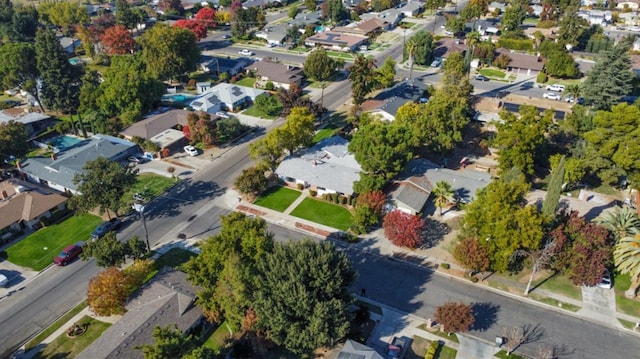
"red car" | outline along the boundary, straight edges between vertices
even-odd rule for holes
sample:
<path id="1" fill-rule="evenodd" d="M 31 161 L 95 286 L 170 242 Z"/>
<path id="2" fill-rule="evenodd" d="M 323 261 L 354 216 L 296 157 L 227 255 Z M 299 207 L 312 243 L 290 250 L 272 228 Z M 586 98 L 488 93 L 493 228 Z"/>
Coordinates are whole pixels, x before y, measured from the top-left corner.
<path id="1" fill-rule="evenodd" d="M 73 244 L 67 247 L 53 260 L 54 264 L 60 266 L 65 266 L 81 254 L 83 250 L 81 246 Z"/>

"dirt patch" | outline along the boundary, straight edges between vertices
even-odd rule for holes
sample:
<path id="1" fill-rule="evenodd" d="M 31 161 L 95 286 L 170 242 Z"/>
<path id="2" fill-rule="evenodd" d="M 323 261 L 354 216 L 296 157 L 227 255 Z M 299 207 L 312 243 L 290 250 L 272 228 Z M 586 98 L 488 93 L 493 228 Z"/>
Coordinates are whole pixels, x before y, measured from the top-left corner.
<path id="1" fill-rule="evenodd" d="M 257 209 L 249 207 L 243 205 L 239 205 L 235 208 L 238 209 L 240 211 L 258 216 L 262 216 L 266 215 L 266 212 L 261 211 Z"/>
<path id="2" fill-rule="evenodd" d="M 299 228 L 304 230 L 310 232 L 326 237 L 328 237 L 332 235 L 332 233 L 328 231 L 324 230 L 305 224 L 296 221 L 295 226 L 297 228 Z"/>

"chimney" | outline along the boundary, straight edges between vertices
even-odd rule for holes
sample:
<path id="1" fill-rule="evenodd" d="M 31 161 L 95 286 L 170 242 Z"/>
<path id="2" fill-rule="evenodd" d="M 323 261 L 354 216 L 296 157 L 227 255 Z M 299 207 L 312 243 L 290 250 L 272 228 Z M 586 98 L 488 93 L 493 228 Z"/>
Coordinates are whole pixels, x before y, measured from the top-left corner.
<path id="1" fill-rule="evenodd" d="M 52 153 L 51 155 L 51 159 L 52 161 L 56 161 L 57 159 L 57 157 L 55 153 Z"/>
<path id="2" fill-rule="evenodd" d="M 8 196 L 7 192 L 3 190 L 1 193 L 1 199 L 4 200 L 8 198 Z"/>

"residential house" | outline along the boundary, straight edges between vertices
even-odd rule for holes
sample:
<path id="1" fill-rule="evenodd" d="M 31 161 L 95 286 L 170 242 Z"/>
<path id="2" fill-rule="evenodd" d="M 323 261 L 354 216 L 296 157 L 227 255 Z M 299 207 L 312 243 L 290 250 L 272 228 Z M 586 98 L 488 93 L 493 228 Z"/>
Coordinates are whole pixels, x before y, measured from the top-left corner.
<path id="1" fill-rule="evenodd" d="M 76 49 L 77 48 L 81 46 L 81 41 L 80 39 L 76 39 L 69 37 L 61 37 L 60 36 L 59 41 L 60 44 L 66 53 L 70 54 L 74 54 Z"/>
<path id="2" fill-rule="evenodd" d="M 305 44 L 312 47 L 321 46 L 330 50 L 353 52 L 368 41 L 368 37 L 364 36 L 333 32 L 331 31 L 317 33 L 305 39 Z"/>
<path id="3" fill-rule="evenodd" d="M 342 0 L 343 5 L 348 9 L 351 10 L 355 9 L 357 6 L 363 2 L 367 3 L 367 0 Z"/>
<path id="4" fill-rule="evenodd" d="M 296 17 L 287 23 L 290 26 L 296 25 L 302 29 L 310 24 L 320 24 L 322 17 L 322 10 L 307 12 L 302 12 L 296 15 Z"/>
<path id="5" fill-rule="evenodd" d="M 488 11 L 491 13 L 499 12 L 500 14 L 504 13 L 507 6 L 507 5 L 508 4 L 495 1 L 492 2 L 488 4 Z"/>
<path id="6" fill-rule="evenodd" d="M 601 6 L 605 8 L 609 7 L 608 6 L 608 1 L 606 0 L 580 0 L 580 6 L 582 7 L 586 7 Z"/>
<path id="7" fill-rule="evenodd" d="M 640 25 L 640 16 L 638 16 L 638 13 L 634 11 L 635 12 L 622 12 L 618 14 L 618 23 L 621 24 L 628 26 L 636 26 Z"/>
<path id="8" fill-rule="evenodd" d="M 467 46 L 465 45 L 463 40 L 451 38 L 442 38 L 435 43 L 433 53 L 434 58 L 447 59 L 451 54 L 460 52 L 464 53 L 467 49 Z"/>
<path id="9" fill-rule="evenodd" d="M 431 192 L 438 182 L 444 181 L 451 185 L 451 188 L 457 201 L 463 203 L 469 203 L 474 199 L 476 192 L 489 184 L 491 180 L 491 176 L 489 173 L 478 171 L 468 168 L 461 170 L 453 170 L 441 167 L 425 159 L 412 159 L 407 165 L 404 170 L 400 173 L 396 182 L 396 187 L 391 194 L 392 202 L 397 209 L 407 213 L 414 214 L 422 212 L 431 194 Z"/>
<path id="10" fill-rule="evenodd" d="M 267 41 L 268 44 L 277 45 L 281 45 L 285 42 L 287 35 L 288 25 L 284 24 L 279 25 L 265 27 L 262 31 L 254 33 L 257 38 L 261 38 Z"/>
<path id="11" fill-rule="evenodd" d="M 254 72 L 256 77 L 256 81 L 255 83 L 257 87 L 264 88 L 268 82 L 271 82 L 275 88 L 282 88 L 288 90 L 293 85 L 301 86 L 302 81 L 304 77 L 304 73 L 302 69 L 298 67 L 290 65 L 286 65 L 269 61 L 259 61 L 248 67 L 246 72 Z"/>
<path id="12" fill-rule="evenodd" d="M 525 54 L 516 53 L 504 48 L 499 48 L 495 51 L 499 54 L 506 54 L 511 60 L 507 67 L 507 72 L 512 72 L 518 74 L 525 74 L 529 76 L 535 76 L 543 70 L 544 66 L 544 61 L 542 57 Z"/>
<path id="13" fill-rule="evenodd" d="M 18 169 L 32 181 L 52 188 L 61 192 L 77 194 L 77 186 L 73 181 L 74 176 L 83 172 L 83 167 L 86 162 L 95 160 L 99 157 L 104 157 L 115 162 L 123 161 L 130 156 L 139 152 L 138 146 L 130 141 L 107 135 L 97 134 L 72 147 L 61 150 L 48 157 L 37 157 L 29 158 L 18 164 Z"/>
<path id="14" fill-rule="evenodd" d="M 640 1 L 640 0 L 618 0 L 616 6 L 617 9 L 624 10 L 625 8 L 630 9 L 634 11 L 637 11 L 639 7 Z"/>
<path id="15" fill-rule="evenodd" d="M 201 55 L 199 67 L 202 71 L 216 73 L 219 77 L 220 73 L 227 72 L 230 76 L 234 76 L 241 72 L 243 72 L 245 68 L 254 62 L 252 59 L 243 57 L 239 58 L 235 58 L 216 56 Z"/>
<path id="16" fill-rule="evenodd" d="M 28 138 L 33 138 L 58 122 L 58 121 L 45 114 L 34 112 L 28 112 L 29 110 L 22 107 L 15 107 L 13 108 L 0 111 L 0 123 L 5 123 L 11 121 L 15 121 L 23 124 L 27 132 Z"/>
<path id="17" fill-rule="evenodd" d="M 539 18 L 542 13 L 543 9 L 543 6 L 539 5 L 530 5 L 531 13 L 532 16 L 537 17 Z"/>
<path id="18" fill-rule="evenodd" d="M 316 191 L 320 195 L 327 193 L 337 193 L 341 195 L 350 196 L 354 193 L 353 183 L 359 180 L 361 168 L 354 156 L 348 149 L 349 141 L 339 136 L 334 136 L 322 140 L 299 155 L 286 157 L 281 163 L 276 170 L 278 177 L 290 185 L 302 185 Z"/>
<path id="19" fill-rule="evenodd" d="M 266 8 L 275 7 L 282 5 L 282 2 L 279 0 L 249 0 L 243 3 L 242 4 L 244 9 L 248 9 L 254 7 Z"/>
<path id="20" fill-rule="evenodd" d="M 161 272 L 156 275 L 129 299 L 125 307 L 127 312 L 83 351 L 76 356 L 77 359 L 144 359 L 143 351 L 136 347 L 154 343 L 153 332 L 156 327 L 164 327 L 176 325 L 178 330 L 184 333 L 188 333 L 204 322 L 203 314 L 199 306 L 195 303 L 197 289 L 190 284 L 185 273 L 165 267 Z"/>
<path id="21" fill-rule="evenodd" d="M 592 10 L 580 10 L 577 15 L 582 18 L 586 20 L 590 25 L 599 25 L 604 26 L 612 21 L 612 11 Z"/>
<path id="22" fill-rule="evenodd" d="M 247 107 L 254 101 L 256 97 L 266 92 L 263 90 L 226 83 L 221 83 L 209 89 L 209 91 L 190 103 L 190 107 L 197 111 L 203 111 L 212 114 L 225 110 L 237 112 Z"/>
<path id="23" fill-rule="evenodd" d="M 384 119 L 388 121 L 393 121 L 397 112 L 400 107 L 409 102 L 416 102 L 425 97 L 425 92 L 427 88 L 427 84 L 418 79 L 412 79 L 403 81 L 390 88 L 384 90 L 373 98 L 366 101 L 362 104 L 362 110 L 374 114 L 379 115 Z"/>
<path id="24" fill-rule="evenodd" d="M 384 20 L 377 18 L 370 18 L 372 19 L 365 20 L 358 23 L 353 23 L 346 26 L 342 26 L 331 29 L 332 32 L 350 34 L 371 37 L 376 35 L 384 31 L 389 30 L 391 24 Z"/>
<path id="25" fill-rule="evenodd" d="M 171 152 L 178 151 L 189 142 L 181 130 L 175 129 L 179 127 L 187 125 L 187 119 L 188 111 L 177 109 L 173 109 L 166 112 L 152 116 L 137 122 L 128 127 L 119 133 L 128 140 L 132 140 L 135 136 L 146 140 L 150 140 L 154 143 L 159 146 L 161 150 L 167 149 Z"/>
<path id="26" fill-rule="evenodd" d="M 374 349 L 365 345 L 350 339 L 347 339 L 344 344 L 342 349 L 338 354 L 337 359 L 384 359 L 384 357 L 376 352 Z"/>
<path id="27" fill-rule="evenodd" d="M 0 182 L 0 245 L 12 238 L 14 234 L 22 232 L 24 230 L 36 230 L 41 228 L 41 221 L 45 218 L 51 218 L 52 214 L 61 211 L 65 210 L 67 198 L 53 191 L 16 178 L 12 178 Z"/>
<path id="28" fill-rule="evenodd" d="M 377 18 L 385 21 L 390 24 L 389 29 L 392 29 L 396 27 L 404 17 L 404 15 L 401 9 L 394 8 L 388 9 L 378 13 L 375 12 L 365 13 L 360 16 L 362 20 L 367 20 L 373 18 Z"/>
<path id="29" fill-rule="evenodd" d="M 405 17 L 415 17 L 424 11 L 425 7 L 425 6 L 424 2 L 418 1 L 413 1 L 409 0 L 404 6 L 400 7 L 400 11 L 403 15 Z"/>

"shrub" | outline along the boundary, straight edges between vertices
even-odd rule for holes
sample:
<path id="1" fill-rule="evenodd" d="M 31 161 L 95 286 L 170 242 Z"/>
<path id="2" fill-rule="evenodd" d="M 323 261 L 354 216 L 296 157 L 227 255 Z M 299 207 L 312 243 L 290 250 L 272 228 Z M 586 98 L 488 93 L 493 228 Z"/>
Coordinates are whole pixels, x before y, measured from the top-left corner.
<path id="1" fill-rule="evenodd" d="M 498 43 L 500 47 L 502 47 L 513 50 L 526 51 L 532 51 L 533 47 L 533 40 L 529 39 L 509 39 L 501 38 Z"/>
<path id="2" fill-rule="evenodd" d="M 432 341 L 430 344 L 424 357 L 426 359 L 434 359 L 437 352 L 440 346 L 440 342 L 438 341 Z"/>
<path id="3" fill-rule="evenodd" d="M 335 204 L 338 204 L 339 202 L 339 195 L 334 193 L 332 196 L 332 199 Z"/>
<path id="4" fill-rule="evenodd" d="M 315 197 L 317 195 L 317 191 L 313 190 L 309 190 L 309 194 L 313 197 Z"/>
<path id="5" fill-rule="evenodd" d="M 547 73 L 541 72 L 537 75 L 536 82 L 541 83 L 546 83 L 548 80 L 548 78 L 546 74 Z"/>
<path id="6" fill-rule="evenodd" d="M 190 79 L 188 82 L 188 86 L 190 86 L 195 87 L 197 83 L 197 80 L 195 79 Z"/>
<path id="7" fill-rule="evenodd" d="M 556 22 L 552 20 L 541 20 L 543 21 L 539 21 L 537 25 L 538 28 L 547 29 L 556 26 Z"/>
<path id="8" fill-rule="evenodd" d="M 344 196 L 341 195 L 337 197 L 339 198 L 339 203 L 343 205 L 346 205 L 347 203 L 347 198 Z"/>
<path id="9" fill-rule="evenodd" d="M 411 248 L 417 248 L 422 242 L 422 236 L 425 229 L 425 224 L 422 218 L 397 210 L 387 214 L 384 218 L 383 225 L 385 236 L 394 244 L 400 246 Z"/>
<path id="10" fill-rule="evenodd" d="M 275 84 L 274 86 L 273 82 L 269 81 L 265 83 L 265 89 L 269 91 L 273 91 L 275 88 Z"/>
<path id="11" fill-rule="evenodd" d="M 301 183 L 297 183 L 297 184 L 296 186 L 298 190 L 302 190 L 304 189 L 304 185 Z"/>
<path id="12" fill-rule="evenodd" d="M 470 280 L 472 283 L 476 283 L 480 280 L 475 276 L 471 276 L 470 279 Z"/>
<path id="13" fill-rule="evenodd" d="M 170 172 L 168 173 L 173 174 L 176 170 L 176 168 L 172 166 L 171 166 L 167 168 L 167 172 Z"/>
<path id="14" fill-rule="evenodd" d="M 446 270 L 450 269 L 450 264 L 446 263 L 442 263 L 440 266 L 441 268 Z"/>
<path id="15" fill-rule="evenodd" d="M 494 61 L 493 64 L 497 67 L 501 69 L 505 69 L 511 61 L 511 59 L 508 55 L 504 54 L 500 54 Z"/>

